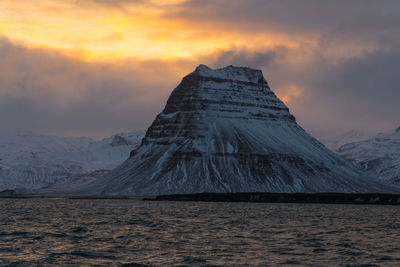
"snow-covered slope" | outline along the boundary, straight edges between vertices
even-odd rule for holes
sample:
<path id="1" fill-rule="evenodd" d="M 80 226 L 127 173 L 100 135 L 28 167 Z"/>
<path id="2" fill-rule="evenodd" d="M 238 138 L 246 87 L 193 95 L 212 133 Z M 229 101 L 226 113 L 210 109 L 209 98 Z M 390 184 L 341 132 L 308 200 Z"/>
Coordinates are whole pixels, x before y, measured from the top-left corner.
<path id="1" fill-rule="evenodd" d="M 111 170 L 128 158 L 131 150 L 137 146 L 144 134 L 143 132 L 135 132 L 133 133 L 121 134 L 115 135 L 97 142 L 89 138 L 80 138 L 48 136 L 26 133 L 15 134 L 5 133 L 0 133 L 0 191 L 8 189 L 16 189 L 28 191 L 34 189 L 53 187 L 65 188 L 74 185 L 79 185 L 90 182 Z"/>
<path id="2" fill-rule="evenodd" d="M 400 185 L 400 127 L 392 133 L 386 134 L 380 134 L 373 138 L 364 141 L 346 144 L 338 149 L 338 153 L 345 158 L 359 166 L 371 175 L 395 184 Z"/>
<path id="3" fill-rule="evenodd" d="M 261 191 L 276 192 L 386 192 L 400 190 L 365 175 L 339 156 L 329 150 L 300 127 L 283 102 L 279 100 L 269 87 L 260 70 L 231 66 L 214 70 L 200 64 L 192 74 L 187 75 L 171 94 L 164 109 L 156 118 L 147 131 L 145 138 L 129 159 L 110 173 L 79 190 L 69 193 L 80 195 L 128 195 L 135 196 L 179 193 Z"/>
<path id="4" fill-rule="evenodd" d="M 370 138 L 375 134 L 352 130 L 339 130 L 331 131 L 317 130 L 313 129 L 308 131 L 311 135 L 325 145 L 325 146 L 333 151 L 337 150 L 342 146 L 346 144 L 360 141 L 365 140 Z"/>

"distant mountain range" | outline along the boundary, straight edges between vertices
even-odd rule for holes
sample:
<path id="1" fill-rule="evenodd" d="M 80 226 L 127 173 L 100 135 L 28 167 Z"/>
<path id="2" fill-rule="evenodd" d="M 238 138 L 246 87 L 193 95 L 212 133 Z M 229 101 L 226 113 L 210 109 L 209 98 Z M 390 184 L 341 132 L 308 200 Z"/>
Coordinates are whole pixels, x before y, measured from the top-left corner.
<path id="1" fill-rule="evenodd" d="M 392 133 L 380 134 L 372 138 L 362 141 L 346 144 L 340 147 L 337 152 L 346 159 L 352 162 L 370 175 L 394 184 L 400 185 L 400 127 Z"/>
<path id="2" fill-rule="evenodd" d="M 308 131 L 312 136 L 322 142 L 325 146 L 333 151 L 337 151 L 340 147 L 346 144 L 360 141 L 368 139 L 375 135 L 372 133 L 367 133 L 362 131 L 350 130 L 332 130 L 330 131 L 318 130 L 313 129 Z"/>
<path id="3" fill-rule="evenodd" d="M 50 188 L 68 188 L 71 186 L 78 186 L 90 182 L 107 173 L 120 164 L 129 157 L 129 153 L 139 144 L 144 132 L 134 132 L 117 134 L 99 141 L 95 141 L 90 138 L 81 138 L 48 136 L 29 133 L 20 133 L 16 134 L 6 133 L 0 133 L 0 191 L 8 189 L 18 189 L 24 191 L 28 191 L 33 189 Z"/>

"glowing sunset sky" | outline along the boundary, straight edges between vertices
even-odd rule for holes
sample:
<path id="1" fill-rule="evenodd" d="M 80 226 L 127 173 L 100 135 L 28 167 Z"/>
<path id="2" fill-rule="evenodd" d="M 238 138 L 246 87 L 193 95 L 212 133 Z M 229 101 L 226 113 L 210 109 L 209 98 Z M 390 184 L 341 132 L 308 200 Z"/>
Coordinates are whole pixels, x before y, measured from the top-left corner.
<path id="1" fill-rule="evenodd" d="M 354 1 L 282 0 L 271 1 L 251 0 L 176 0 L 172 1 L 110 0 L 2 0 L 0 7 L 0 131 L 31 131 L 49 134 L 103 136 L 122 131 L 148 128 L 157 113 L 161 111 L 169 94 L 184 75 L 190 73 L 200 62 L 214 68 L 232 64 L 262 69 L 273 90 L 284 100 L 298 120 L 307 129 L 352 129 L 375 131 L 391 129 L 400 125 L 400 96 L 398 68 L 400 60 L 400 3 L 396 1 Z"/>

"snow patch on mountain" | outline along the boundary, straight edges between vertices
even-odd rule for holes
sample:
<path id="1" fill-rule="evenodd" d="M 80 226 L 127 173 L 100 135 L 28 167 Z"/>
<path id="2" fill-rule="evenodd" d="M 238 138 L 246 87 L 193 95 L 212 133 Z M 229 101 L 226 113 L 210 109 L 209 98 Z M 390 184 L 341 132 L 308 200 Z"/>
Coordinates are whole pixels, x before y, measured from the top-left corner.
<path id="1" fill-rule="evenodd" d="M 337 150 L 340 155 L 352 162 L 371 175 L 383 180 L 400 185 L 400 127 L 393 132 L 379 134 L 373 138 L 363 141 L 346 144 L 342 146 Z"/>
<path id="2" fill-rule="evenodd" d="M 333 151 L 337 150 L 342 146 L 346 144 L 360 141 L 368 139 L 374 136 L 376 134 L 369 132 L 353 130 L 330 130 L 332 131 L 311 129 L 311 130 L 307 131 L 315 138 L 325 145 L 325 146 Z"/>

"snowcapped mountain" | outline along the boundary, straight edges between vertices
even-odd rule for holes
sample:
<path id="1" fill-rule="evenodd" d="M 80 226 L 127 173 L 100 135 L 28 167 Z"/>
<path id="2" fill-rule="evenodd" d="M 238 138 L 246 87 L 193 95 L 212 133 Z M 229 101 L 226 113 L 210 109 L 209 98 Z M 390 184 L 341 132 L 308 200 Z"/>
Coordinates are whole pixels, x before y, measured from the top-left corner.
<path id="1" fill-rule="evenodd" d="M 342 146 L 346 144 L 360 141 L 365 140 L 371 138 L 374 134 L 353 130 L 340 130 L 332 131 L 314 130 L 314 129 L 308 131 L 311 135 L 325 145 L 325 146 L 333 151 L 337 150 Z"/>
<path id="2" fill-rule="evenodd" d="M 28 191 L 36 189 L 58 187 L 63 188 L 75 185 L 80 185 L 90 182 L 111 170 L 128 158 L 131 150 L 137 146 L 144 134 L 143 132 L 133 132 L 135 133 L 118 134 L 97 142 L 89 138 L 80 138 L 49 136 L 26 133 L 15 134 L 5 133 L 0 133 L 0 191 L 8 189 L 12 190 L 16 189 Z"/>
<path id="3" fill-rule="evenodd" d="M 278 99 L 259 70 L 231 66 L 214 70 L 200 64 L 195 71 L 183 78 L 181 82 L 172 92 L 163 111 L 157 116 L 147 132 L 140 146 L 133 152 L 128 160 L 108 174 L 74 192 L 69 193 L 79 195 L 125 195 L 136 196 L 181 193 L 210 192 L 247 192 L 251 191 L 284 192 L 387 192 L 399 190 L 380 181 L 368 177 L 339 156 L 329 150 L 300 127 L 282 101 Z"/>
<path id="4" fill-rule="evenodd" d="M 338 153 L 345 158 L 359 166 L 371 175 L 378 178 L 395 184 L 400 185 L 400 127 L 393 132 L 386 134 L 380 134 L 373 138 L 363 141 L 351 143 L 344 145 L 338 149 Z"/>

